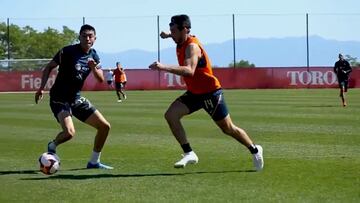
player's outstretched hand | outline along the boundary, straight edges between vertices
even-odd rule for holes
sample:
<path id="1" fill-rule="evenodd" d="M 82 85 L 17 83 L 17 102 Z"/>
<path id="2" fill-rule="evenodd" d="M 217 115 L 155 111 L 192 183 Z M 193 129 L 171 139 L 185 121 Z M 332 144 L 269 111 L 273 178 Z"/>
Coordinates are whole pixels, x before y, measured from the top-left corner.
<path id="1" fill-rule="evenodd" d="M 155 62 L 149 65 L 149 68 L 153 70 L 161 70 L 162 64 L 160 62 L 156 61 Z"/>
<path id="2" fill-rule="evenodd" d="M 38 90 L 35 94 L 35 103 L 38 104 L 38 103 L 43 97 L 43 90 Z"/>
<path id="3" fill-rule="evenodd" d="M 171 34 L 169 33 L 167 33 L 163 31 L 160 33 L 160 37 L 163 39 L 165 39 L 171 37 Z"/>

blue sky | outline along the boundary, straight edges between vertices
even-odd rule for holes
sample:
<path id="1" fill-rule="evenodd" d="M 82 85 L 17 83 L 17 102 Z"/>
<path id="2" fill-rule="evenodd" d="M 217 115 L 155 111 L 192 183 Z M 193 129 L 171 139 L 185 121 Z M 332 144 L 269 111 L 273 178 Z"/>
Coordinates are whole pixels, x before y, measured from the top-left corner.
<path id="1" fill-rule="evenodd" d="M 319 35 L 325 38 L 341 40 L 350 40 L 359 41 L 360 5 L 359 0 L 250 0 L 184 0 L 180 1 L 158 0 L 103 0 L 99 1 L 85 0 L 0 0 L 0 21 L 6 22 L 6 18 L 10 18 L 10 22 L 20 26 L 29 25 L 40 30 L 50 26 L 59 29 L 65 25 L 77 31 L 82 23 L 83 17 L 85 17 L 85 22 L 93 25 L 97 28 L 98 38 L 95 48 L 103 52 L 112 53 L 132 49 L 140 49 L 152 51 L 157 49 L 157 15 L 160 15 L 160 30 L 168 30 L 168 22 L 171 15 L 183 13 L 187 14 L 191 17 L 193 26 L 192 32 L 201 38 L 203 43 L 220 43 L 232 38 L 232 14 L 235 14 L 236 28 L 236 38 L 261 38 L 295 36 L 305 36 L 305 14 L 309 12 L 309 19 L 310 35 Z M 161 42 L 161 49 L 174 46 L 171 40 Z"/>
<path id="2" fill-rule="evenodd" d="M 191 0 L 173 1 L 165 0 L 106 0 L 99 1 L 85 0 L 63 0 L 59 1 L 47 0 L 1 0 L 1 17 L 21 18 L 52 17 L 73 17 L 90 16 L 94 17 L 129 16 L 158 15 L 171 15 L 177 13 L 188 13 L 189 15 L 210 14 L 247 13 L 342 13 L 358 13 L 360 4 L 358 0 L 279 0 L 199 0 L 195 1 Z"/>

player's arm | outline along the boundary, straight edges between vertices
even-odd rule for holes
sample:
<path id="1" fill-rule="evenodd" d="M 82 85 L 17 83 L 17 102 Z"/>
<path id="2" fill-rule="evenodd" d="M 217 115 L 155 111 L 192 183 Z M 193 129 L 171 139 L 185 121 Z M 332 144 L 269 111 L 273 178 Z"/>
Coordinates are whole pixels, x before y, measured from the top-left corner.
<path id="1" fill-rule="evenodd" d="M 201 57 L 201 51 L 200 47 L 196 44 L 195 43 L 191 43 L 186 49 L 185 54 L 185 58 L 184 63 L 186 68 L 184 69 L 188 71 L 185 71 L 185 76 L 193 76 L 195 72 L 198 62 Z"/>
<path id="2" fill-rule="evenodd" d="M 338 70 L 337 63 L 335 63 L 333 70 L 335 73 L 336 75 L 338 72 Z"/>
<path id="3" fill-rule="evenodd" d="M 350 74 L 352 72 L 352 68 L 349 62 L 345 63 L 347 64 L 346 67 L 346 74 Z"/>
<path id="4" fill-rule="evenodd" d="M 186 76 L 193 76 L 195 72 L 196 67 L 198 63 L 198 61 L 201 55 L 201 51 L 199 46 L 194 43 L 190 43 L 186 49 L 185 53 L 184 66 L 172 65 L 166 65 L 159 62 L 155 62 L 149 66 L 150 69 L 166 71 L 177 75 Z"/>
<path id="5" fill-rule="evenodd" d="M 105 80 L 104 77 L 103 72 L 101 68 L 100 61 L 98 64 L 94 59 L 90 58 L 88 60 L 88 65 L 92 71 L 92 72 L 94 76 L 98 82 L 103 82 Z"/>
<path id="6" fill-rule="evenodd" d="M 127 82 L 127 77 L 125 73 L 124 76 L 124 82 Z"/>
<path id="7" fill-rule="evenodd" d="M 42 77 L 41 84 L 39 88 L 35 94 L 35 103 L 36 103 L 43 98 L 43 89 L 44 89 L 50 75 L 50 74 L 54 68 L 55 68 L 59 65 L 53 60 L 51 60 L 46 66 L 43 70 L 42 73 Z"/>

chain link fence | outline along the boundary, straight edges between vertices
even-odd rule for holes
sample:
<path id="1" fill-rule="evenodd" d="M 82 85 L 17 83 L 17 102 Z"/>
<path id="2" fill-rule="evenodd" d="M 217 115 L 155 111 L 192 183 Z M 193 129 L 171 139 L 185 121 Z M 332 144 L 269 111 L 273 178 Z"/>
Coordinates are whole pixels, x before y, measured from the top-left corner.
<path id="1" fill-rule="evenodd" d="M 239 14 L 217 15 L 196 15 L 190 16 L 192 23 L 191 33 L 199 37 L 206 49 L 215 67 L 227 67 L 235 62 L 242 60 L 247 60 L 259 67 L 285 67 L 328 66 L 337 60 L 337 53 L 342 52 L 356 58 L 360 56 L 358 32 L 354 31 L 360 21 L 360 13 L 358 14 Z M 148 64 L 156 60 L 166 63 L 176 63 L 175 45 L 172 40 L 159 40 L 159 31 L 168 31 L 168 25 L 171 15 L 162 15 L 160 16 L 132 16 L 110 17 L 93 17 L 32 19 L 10 18 L 0 19 L 0 23 L 5 23 L 9 26 L 13 24 L 21 27 L 30 26 L 35 29 L 41 31 L 49 27 L 61 30 L 63 25 L 77 32 L 82 24 L 86 23 L 94 26 L 97 31 L 97 40 L 94 47 L 101 54 L 102 62 L 105 66 L 113 67 L 118 60 L 130 68 L 146 68 Z M 30 70 L 42 67 L 48 59 L 34 60 L 17 60 L 16 53 L 12 53 L 11 46 L 13 33 L 8 31 L 0 34 L 4 40 L 0 44 L 6 53 L 0 62 L 0 70 L 28 69 Z M 323 49 L 322 44 L 327 40 L 333 41 L 335 45 L 327 50 Z M 353 44 L 355 48 L 348 44 Z"/>

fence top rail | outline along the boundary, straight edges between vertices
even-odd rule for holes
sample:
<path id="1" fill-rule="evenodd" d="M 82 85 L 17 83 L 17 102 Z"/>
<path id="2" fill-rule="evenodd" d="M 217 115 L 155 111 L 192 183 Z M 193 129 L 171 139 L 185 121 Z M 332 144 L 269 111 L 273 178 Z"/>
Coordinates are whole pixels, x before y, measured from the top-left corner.
<path id="1" fill-rule="evenodd" d="M 14 62 L 29 61 L 49 61 L 52 59 L 1 59 L 0 62 Z"/>

